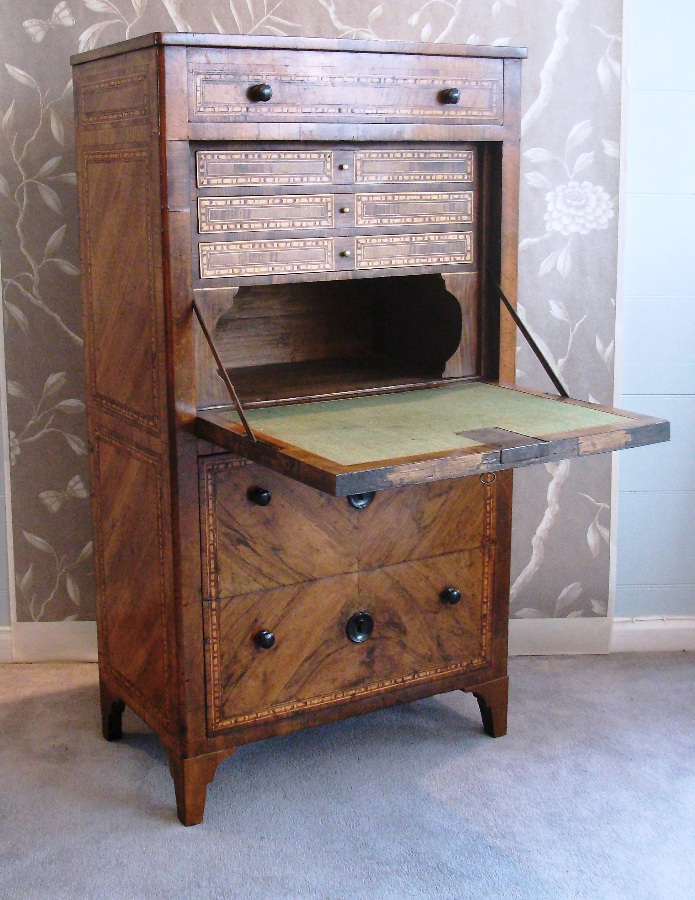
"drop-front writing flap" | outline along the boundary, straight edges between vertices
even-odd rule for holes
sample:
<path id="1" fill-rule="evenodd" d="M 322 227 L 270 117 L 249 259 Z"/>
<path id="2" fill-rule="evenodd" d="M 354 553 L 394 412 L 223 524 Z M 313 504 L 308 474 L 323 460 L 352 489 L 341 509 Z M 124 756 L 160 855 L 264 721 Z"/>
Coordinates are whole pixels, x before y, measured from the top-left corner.
<path id="1" fill-rule="evenodd" d="M 201 410 L 196 421 L 198 436 L 336 496 L 487 472 L 556 459 L 569 458 L 668 440 L 669 422 L 644 416 L 496 384 L 469 382 L 413 391 L 248 410 L 247 417 L 258 442 L 246 439 L 238 415 L 232 410 Z"/>

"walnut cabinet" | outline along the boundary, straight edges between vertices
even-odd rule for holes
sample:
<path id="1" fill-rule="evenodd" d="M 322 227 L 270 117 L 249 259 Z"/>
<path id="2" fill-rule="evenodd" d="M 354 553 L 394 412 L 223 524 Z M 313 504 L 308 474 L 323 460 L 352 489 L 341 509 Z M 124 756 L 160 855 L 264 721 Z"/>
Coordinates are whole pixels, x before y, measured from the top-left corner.
<path id="1" fill-rule="evenodd" d="M 202 821 L 206 790 L 218 763 L 244 743 L 456 688 L 476 695 L 488 735 L 506 733 L 507 641 L 512 467 L 667 439 L 668 423 L 514 388 L 514 324 L 500 306 L 498 284 L 513 303 L 516 286 L 521 49 L 201 35 L 153 34 L 74 57 L 81 248 L 103 729 L 107 739 L 119 738 L 125 703 L 155 729 L 169 758 L 182 823 Z"/>

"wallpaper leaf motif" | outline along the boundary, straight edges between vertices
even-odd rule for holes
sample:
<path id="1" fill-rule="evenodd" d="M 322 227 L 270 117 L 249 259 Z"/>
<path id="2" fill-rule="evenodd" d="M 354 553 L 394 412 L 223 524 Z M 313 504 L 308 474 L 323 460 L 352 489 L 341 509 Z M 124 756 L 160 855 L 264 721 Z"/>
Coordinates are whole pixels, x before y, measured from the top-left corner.
<path id="1" fill-rule="evenodd" d="M 508 0 L 168 0 L 56 0 L 32 5 L 33 18 L 27 18 L 27 4 L 4 4 L 0 39 L 5 67 L 0 69 L 0 205 L 3 263 L 2 293 L 6 339 L 18 619 L 25 620 L 93 618 L 82 371 L 75 189 L 69 56 L 74 52 L 155 30 L 206 31 L 466 43 L 509 43 L 529 46 L 529 59 L 524 65 L 520 280 L 520 312 L 542 349 L 576 396 L 610 400 L 614 345 L 615 225 L 618 152 L 621 0 L 542 0 L 530 5 Z M 518 617 L 605 615 L 607 594 L 610 475 L 605 460 L 595 465 L 560 463 L 515 475 L 515 572 L 511 607 Z M 526 382 L 542 387 L 525 347 L 519 347 L 519 367 Z"/>
<path id="2" fill-rule="evenodd" d="M 618 57 L 622 41 L 618 35 L 607 34 L 603 29 L 595 25 L 590 26 L 604 37 L 608 42 L 604 53 L 597 65 L 597 76 L 602 88 L 604 95 L 608 93 L 614 83 L 620 84 L 621 75 L 621 63 Z"/>
<path id="3" fill-rule="evenodd" d="M 543 112 L 550 103 L 553 93 L 555 76 L 569 42 L 569 26 L 571 17 L 579 4 L 579 0 L 559 0 L 561 8 L 556 21 L 556 37 L 551 51 L 545 62 L 540 75 L 540 92 L 522 118 L 521 129 L 522 137 L 527 131 L 540 117 Z"/>
<path id="4" fill-rule="evenodd" d="M 328 13 L 331 25 L 336 29 L 338 37 L 342 38 L 359 39 L 377 39 L 377 35 L 371 25 L 379 16 L 372 16 L 375 10 L 371 10 L 367 17 L 367 21 L 365 25 L 349 25 L 341 20 L 336 4 L 333 0 L 318 0 L 319 5 Z M 343 6 L 349 6 L 349 4 L 343 4 Z M 440 2 L 440 0 L 435 0 L 435 2 Z"/>
<path id="5" fill-rule="evenodd" d="M 542 277 L 556 269 L 564 279 L 569 275 L 572 265 L 572 243 L 577 235 L 588 235 L 591 231 L 607 229 L 609 221 L 614 217 L 614 202 L 602 186 L 593 184 L 587 180 L 579 182 L 577 175 L 595 163 L 595 152 L 591 150 L 578 153 L 572 163 L 572 155 L 594 134 L 591 120 L 582 120 L 570 129 L 565 144 L 564 157 L 543 148 L 537 147 L 523 153 L 524 157 L 537 164 L 555 163 L 562 167 L 567 181 L 553 186 L 547 175 L 541 172 L 535 171 L 524 174 L 527 185 L 545 192 L 546 209 L 544 214 L 545 234 L 535 238 L 522 239 L 519 247 L 520 251 L 551 239 L 555 233 L 568 239 L 564 246 L 551 252 L 540 264 L 538 275 Z"/>
<path id="6" fill-rule="evenodd" d="M 263 32 L 282 36 L 286 36 L 301 26 L 282 17 L 279 12 L 286 0 L 276 0 L 271 6 L 267 0 L 246 0 L 245 7 L 237 1 L 229 0 L 229 6 L 233 19 L 234 25 L 226 29 L 214 13 L 212 15 L 215 26 L 220 33 L 235 31 L 242 34 L 251 34 Z"/>

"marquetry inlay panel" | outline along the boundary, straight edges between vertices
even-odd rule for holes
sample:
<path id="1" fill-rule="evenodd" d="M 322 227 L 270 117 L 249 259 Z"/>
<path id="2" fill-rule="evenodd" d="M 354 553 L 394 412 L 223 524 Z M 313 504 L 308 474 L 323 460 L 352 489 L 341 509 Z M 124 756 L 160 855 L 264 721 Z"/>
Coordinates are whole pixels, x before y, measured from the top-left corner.
<path id="1" fill-rule="evenodd" d="M 433 182 L 473 182 L 473 150 L 440 150 L 384 149 L 370 150 L 364 149 L 355 151 L 355 182 L 359 184 L 366 183 Z"/>
<path id="2" fill-rule="evenodd" d="M 334 227 L 334 210 L 333 195 L 329 194 L 321 195 L 306 195 L 262 196 L 199 198 L 198 203 L 199 217 L 199 233 L 223 231 L 245 231 L 289 228 L 308 229 L 323 227 Z"/>
<path id="3" fill-rule="evenodd" d="M 473 220 L 473 192 L 439 192 L 382 194 L 369 193 L 357 194 L 355 198 L 356 210 L 355 225 L 360 226 L 389 226 L 429 224 L 427 225 L 454 223 L 471 224 Z"/>
<path id="4" fill-rule="evenodd" d="M 323 184 L 333 183 L 333 151 L 254 151 L 250 150 L 238 151 L 197 151 L 197 183 L 199 187 L 287 185 Z"/>
<path id="5" fill-rule="evenodd" d="M 500 77 L 484 78 L 469 78 L 456 73 L 456 86 L 461 92 L 459 104 L 444 104 L 439 101 L 440 92 L 452 86 L 451 76 L 354 74 L 342 73 L 319 75 L 316 71 L 298 72 L 265 70 L 256 64 L 248 69 L 220 71 L 216 66 L 197 66 L 192 69 L 193 96 L 192 121 L 246 120 L 253 121 L 313 121 L 349 119 L 390 121 L 454 123 L 486 121 L 502 122 L 502 83 L 500 66 Z M 273 88 L 273 100 L 263 103 L 249 102 L 248 86 L 255 83 L 269 83 Z"/>
<path id="6" fill-rule="evenodd" d="M 357 269 L 386 268 L 409 266 L 450 265 L 468 264 L 473 262 L 472 237 L 471 232 L 457 233 L 444 233 L 397 235 L 359 236 L 355 238 L 355 264 Z"/>
<path id="7" fill-rule="evenodd" d="M 144 70 L 88 83 L 82 86 L 79 96 L 80 110 L 84 125 L 89 126 L 108 124 L 133 124 L 138 120 L 146 120 L 150 113 L 148 89 L 148 73 Z"/>
<path id="8" fill-rule="evenodd" d="M 201 278 L 282 274 L 327 271 L 334 269 L 334 243 L 332 238 L 308 238 L 299 240 L 279 240 L 233 241 L 221 243 L 203 243 L 199 245 Z"/>

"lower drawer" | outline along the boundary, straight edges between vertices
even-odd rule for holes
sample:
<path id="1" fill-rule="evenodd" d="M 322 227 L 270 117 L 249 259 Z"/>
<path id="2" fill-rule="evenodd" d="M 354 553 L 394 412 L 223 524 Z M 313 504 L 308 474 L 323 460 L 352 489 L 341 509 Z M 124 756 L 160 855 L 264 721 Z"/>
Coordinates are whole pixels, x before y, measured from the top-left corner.
<path id="1" fill-rule="evenodd" d="M 206 651 L 209 733 L 214 733 L 242 724 L 286 717 L 299 710 L 324 707 L 356 697 L 396 690 L 402 686 L 466 672 L 490 664 L 494 546 L 487 547 L 265 591 L 258 591 L 205 604 Z M 373 621 L 372 635 L 359 644 L 348 637 L 348 621 L 359 612 L 369 613 Z M 274 634 L 273 647 L 263 649 L 255 639 L 261 630 Z M 459 591 L 462 599 L 452 604 L 441 596 L 448 587 Z"/>

